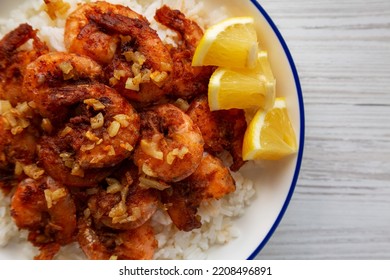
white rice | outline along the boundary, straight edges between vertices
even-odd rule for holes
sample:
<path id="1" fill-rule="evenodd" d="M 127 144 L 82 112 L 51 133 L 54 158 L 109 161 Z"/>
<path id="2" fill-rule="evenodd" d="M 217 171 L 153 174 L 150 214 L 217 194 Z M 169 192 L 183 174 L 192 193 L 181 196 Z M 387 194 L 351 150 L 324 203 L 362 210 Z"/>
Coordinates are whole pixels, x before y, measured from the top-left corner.
<path id="1" fill-rule="evenodd" d="M 9 209 L 10 199 L 9 197 L 4 197 L 3 193 L 0 190 L 0 246 L 4 246 L 8 244 L 15 235 L 18 235 L 14 233 L 17 232 L 17 228 L 15 224 L 13 222 L 11 218 Z"/>
<path id="2" fill-rule="evenodd" d="M 225 244 L 240 235 L 239 229 L 234 227 L 234 220 L 244 213 L 245 207 L 249 205 L 255 194 L 253 182 L 245 178 L 238 172 L 232 174 L 236 182 L 236 191 L 222 199 L 203 203 L 198 211 L 202 219 L 202 228 L 188 232 L 183 232 L 177 230 L 166 213 L 162 211 L 156 213 L 152 219 L 152 224 L 155 230 L 159 248 L 155 254 L 155 259 L 206 259 L 209 248 Z M 204 3 L 196 0 L 131 0 L 110 0 L 111 3 L 127 5 L 133 10 L 146 16 L 151 23 L 152 28 L 156 29 L 162 40 L 174 44 L 176 33 L 161 26 L 154 19 L 155 10 L 165 4 L 172 8 L 179 9 L 188 17 L 196 21 L 204 29 L 227 16 L 224 7 L 211 11 L 204 9 Z M 64 51 L 63 36 L 65 21 L 65 17 L 51 20 L 42 8 L 43 0 L 31 0 L 9 13 L 9 17 L 5 19 L 0 19 L 0 38 L 21 23 L 27 22 L 34 28 L 39 30 L 38 36 L 47 43 L 51 50 Z M 9 246 L 13 244 L 18 244 L 18 248 L 23 248 L 22 254 L 24 259 L 31 259 L 39 252 L 26 239 L 27 235 L 26 231 L 19 231 L 13 221 L 9 211 L 10 197 L 5 197 L 0 191 L 0 247 Z M 84 256 L 76 242 L 62 248 L 57 259 L 83 259 Z M 72 7 L 69 12 L 73 11 L 80 0 L 66 0 Z M 84 0 L 85 3 L 93 1 Z"/>

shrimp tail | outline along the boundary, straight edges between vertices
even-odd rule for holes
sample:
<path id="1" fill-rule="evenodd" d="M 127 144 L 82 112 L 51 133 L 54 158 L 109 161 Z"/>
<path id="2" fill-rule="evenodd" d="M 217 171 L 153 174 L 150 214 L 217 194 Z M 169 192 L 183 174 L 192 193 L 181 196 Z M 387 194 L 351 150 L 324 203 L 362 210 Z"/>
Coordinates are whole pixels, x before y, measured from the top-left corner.
<path id="1" fill-rule="evenodd" d="M 1 41 L 0 42 L 0 60 L 1 60 L 8 57 L 19 47 L 35 36 L 35 32 L 32 27 L 28 24 L 20 24 L 16 29 L 5 35 Z"/>
<path id="2" fill-rule="evenodd" d="M 139 35 L 141 29 L 149 25 L 149 23 L 143 20 L 138 19 L 134 18 L 130 18 L 122 15 L 109 12 L 106 13 L 98 14 L 87 14 L 87 18 L 92 21 L 99 26 L 109 31 L 116 32 L 123 35 L 135 35 Z"/>
<path id="3" fill-rule="evenodd" d="M 183 37 L 183 41 L 186 48 L 188 48 L 192 51 L 194 51 L 200 39 L 203 35 L 203 30 L 194 22 L 188 19 L 182 12 L 178 10 L 174 10 L 165 5 L 156 11 L 155 19 L 162 24 L 171 29 L 176 31 L 179 35 Z"/>

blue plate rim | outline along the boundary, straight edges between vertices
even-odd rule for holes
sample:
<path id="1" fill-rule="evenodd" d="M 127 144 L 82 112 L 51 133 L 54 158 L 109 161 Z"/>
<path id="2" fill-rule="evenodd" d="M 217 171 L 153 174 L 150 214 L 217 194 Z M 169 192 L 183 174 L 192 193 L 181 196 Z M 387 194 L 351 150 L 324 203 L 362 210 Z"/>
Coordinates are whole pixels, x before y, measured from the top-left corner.
<path id="1" fill-rule="evenodd" d="M 290 187 L 288 194 L 282 208 L 277 217 L 271 228 L 263 240 L 249 256 L 246 260 L 253 260 L 260 252 L 271 238 L 282 219 L 287 209 L 293 195 L 297 181 L 298 179 L 302 161 L 304 147 L 305 129 L 305 118 L 303 96 L 299 78 L 298 73 L 294 61 L 287 45 L 280 32 L 276 26 L 271 18 L 262 6 L 255 0 L 250 0 L 251 3 L 256 7 L 266 20 L 273 30 L 282 46 L 285 53 L 287 57 L 293 74 L 296 87 L 299 105 L 300 119 L 300 125 L 299 146 L 296 165 L 293 178 Z"/>

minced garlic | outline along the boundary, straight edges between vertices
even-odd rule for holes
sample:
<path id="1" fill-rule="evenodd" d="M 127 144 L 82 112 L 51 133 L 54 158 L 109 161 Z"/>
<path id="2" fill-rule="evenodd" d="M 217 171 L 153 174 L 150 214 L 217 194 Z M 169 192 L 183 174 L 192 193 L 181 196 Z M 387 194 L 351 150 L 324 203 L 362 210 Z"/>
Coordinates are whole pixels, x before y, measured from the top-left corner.
<path id="1" fill-rule="evenodd" d="M 124 114 L 118 114 L 113 117 L 113 118 L 120 123 L 120 126 L 125 128 L 129 126 L 130 122 L 128 121 L 130 121 L 130 117 L 128 115 Z"/>
<path id="2" fill-rule="evenodd" d="M 32 164 L 28 165 L 24 165 L 23 168 L 24 173 L 29 177 L 36 180 L 37 179 L 41 177 L 45 172 L 45 170 L 39 167 L 35 164 Z"/>
<path id="3" fill-rule="evenodd" d="M 159 148 L 159 140 L 160 140 L 162 136 L 159 134 L 154 134 L 151 141 L 147 141 L 144 139 L 141 140 L 140 145 L 141 148 L 143 152 L 152 157 L 156 159 L 163 160 L 163 153 Z"/>
<path id="4" fill-rule="evenodd" d="M 96 142 L 100 140 L 100 138 L 95 135 L 95 134 L 90 131 L 87 131 L 85 134 L 85 136 L 88 140 Z"/>
<path id="5" fill-rule="evenodd" d="M 150 74 L 150 77 L 155 84 L 159 87 L 161 87 L 164 83 L 168 76 L 168 73 L 164 71 L 163 72 L 157 71 L 155 71 Z"/>
<path id="6" fill-rule="evenodd" d="M 121 126 L 119 122 L 117 121 L 112 121 L 107 130 L 108 133 L 110 137 L 115 137 L 118 133 Z"/>
<path id="7" fill-rule="evenodd" d="M 185 155 L 189 152 L 188 148 L 184 146 L 185 147 L 179 148 L 181 149 L 176 148 L 171 151 L 167 154 L 166 162 L 171 165 L 177 156 L 178 157 L 181 159 L 183 159 Z"/>
<path id="8" fill-rule="evenodd" d="M 83 103 L 87 105 L 92 106 L 95 111 L 97 111 L 105 109 L 105 105 L 98 100 L 93 98 L 88 98 L 90 99 L 85 99 Z"/>
<path id="9" fill-rule="evenodd" d="M 101 112 L 99 113 L 94 117 L 91 117 L 90 120 L 91 128 L 93 129 L 97 129 L 103 127 L 104 123 L 104 117 L 102 113 Z"/>

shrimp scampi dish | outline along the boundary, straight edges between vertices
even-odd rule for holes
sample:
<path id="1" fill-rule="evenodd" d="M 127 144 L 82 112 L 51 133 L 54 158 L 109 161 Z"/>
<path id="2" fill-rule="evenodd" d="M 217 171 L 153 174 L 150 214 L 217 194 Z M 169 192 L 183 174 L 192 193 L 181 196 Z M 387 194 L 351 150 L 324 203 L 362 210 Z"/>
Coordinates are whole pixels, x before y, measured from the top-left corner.
<path id="1" fill-rule="evenodd" d="M 5 196 L 10 196 L 10 214 L 19 230 L 27 232 L 27 239 L 39 252 L 34 259 L 56 259 L 63 246 L 75 243 L 87 259 L 153 259 L 160 244 L 152 221 L 161 217 L 169 219 L 176 231 L 187 233 L 202 227 L 203 221 L 199 209 L 203 203 L 221 199 L 236 191 L 234 175 L 245 163 L 241 156 L 242 142 L 246 127 L 245 112 L 239 109 L 211 112 L 207 104 L 207 92 L 209 79 L 215 68 L 210 66 L 192 67 L 191 61 L 204 29 L 182 12 L 165 5 L 155 10 L 153 25 L 146 17 L 126 6 L 102 1 L 93 2 L 88 1 L 77 5 L 64 16 L 64 50 L 56 50 L 40 37 L 40 31 L 27 23 L 23 23 L 0 39 L 0 186 Z M 176 44 L 164 41 L 155 28 L 155 24 L 174 34 Z M 54 11 L 57 16 L 63 12 Z"/>

